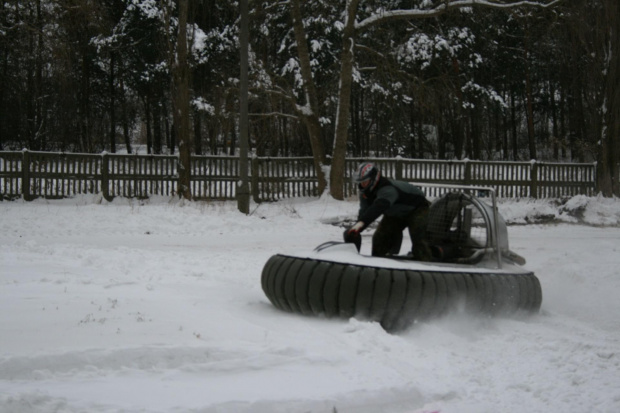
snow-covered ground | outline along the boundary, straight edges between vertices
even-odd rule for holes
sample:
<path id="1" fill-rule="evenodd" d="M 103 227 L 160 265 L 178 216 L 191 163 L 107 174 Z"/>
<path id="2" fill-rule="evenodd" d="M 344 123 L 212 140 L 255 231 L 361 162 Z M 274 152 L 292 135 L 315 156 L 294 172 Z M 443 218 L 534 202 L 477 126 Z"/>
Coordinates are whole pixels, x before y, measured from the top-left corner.
<path id="1" fill-rule="evenodd" d="M 474 318 L 459 314 L 415 326 L 398 335 L 387 334 L 378 324 L 359 320 L 330 320 L 285 313 L 273 308 L 261 290 L 260 277 L 263 265 L 273 253 L 305 253 L 326 240 L 341 240 L 342 228 L 330 223 L 357 215 L 355 201 L 339 202 L 327 197 L 254 205 L 249 216 L 237 212 L 235 203 L 183 203 L 173 200 L 132 201 L 119 199 L 111 203 L 88 197 L 62 201 L 0 202 L 0 411 L 5 412 L 388 412 L 494 413 L 503 412 L 620 412 L 620 199 L 576 197 L 561 205 L 547 201 L 502 201 L 499 212 L 513 225 L 509 227 L 511 249 L 524 257 L 541 282 L 544 294 L 541 314 L 527 319 Z M 370 241 L 366 234 L 363 249 L 368 250 Z"/>

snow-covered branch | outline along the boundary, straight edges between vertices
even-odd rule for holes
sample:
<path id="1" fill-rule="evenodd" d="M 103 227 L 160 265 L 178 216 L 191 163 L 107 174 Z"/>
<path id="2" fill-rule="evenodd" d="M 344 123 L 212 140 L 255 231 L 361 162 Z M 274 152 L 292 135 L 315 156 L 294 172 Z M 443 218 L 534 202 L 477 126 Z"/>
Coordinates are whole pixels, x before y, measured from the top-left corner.
<path id="1" fill-rule="evenodd" d="M 252 117 L 284 117 L 294 119 L 299 119 L 299 117 L 295 115 L 282 112 L 268 112 L 264 113 L 249 113 L 248 115 Z"/>
<path id="2" fill-rule="evenodd" d="M 278 96 L 290 102 L 293 109 L 301 116 L 308 116 L 313 114 L 312 110 L 309 104 L 307 103 L 304 105 L 300 105 L 296 103 L 292 93 L 286 91 L 279 87 L 275 87 L 275 89 L 264 90 L 266 92 L 273 95 Z M 299 118 L 296 116 L 290 114 L 286 116 L 294 118 Z M 281 116 L 285 116 L 284 114 Z"/>
<path id="3" fill-rule="evenodd" d="M 554 6 L 564 0 L 560 0 L 544 1 L 546 0 L 537 1 L 525 0 L 506 2 L 498 0 L 456 0 L 452 1 L 448 0 L 436 6 L 428 9 L 410 9 L 390 10 L 375 14 L 359 22 L 354 23 L 356 30 L 362 30 L 370 26 L 387 22 L 392 20 L 436 17 L 452 9 L 479 7 L 483 7 L 499 9 L 504 9 L 522 7 L 529 7 L 548 8 Z"/>
<path id="4" fill-rule="evenodd" d="M 387 58 L 386 57 L 384 54 L 376 50 L 371 48 L 364 45 L 358 44 L 356 42 L 355 47 L 356 49 L 363 50 L 369 52 L 378 56 L 383 59 Z"/>

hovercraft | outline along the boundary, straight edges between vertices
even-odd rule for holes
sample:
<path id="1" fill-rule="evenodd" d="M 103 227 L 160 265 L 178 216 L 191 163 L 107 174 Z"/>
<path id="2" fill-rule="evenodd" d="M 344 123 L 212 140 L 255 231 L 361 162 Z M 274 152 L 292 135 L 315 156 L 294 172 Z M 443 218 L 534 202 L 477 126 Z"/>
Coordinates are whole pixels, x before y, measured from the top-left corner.
<path id="1" fill-rule="evenodd" d="M 524 268 L 525 260 L 509 249 L 506 223 L 497 210 L 494 192 L 487 188 L 477 188 L 477 193 L 491 194 L 492 207 L 472 194 L 469 187 L 463 192 L 450 192 L 434 200 L 430 207 L 427 230 L 427 239 L 433 253 L 433 260 L 429 262 L 415 261 L 409 256 L 374 257 L 358 253 L 355 245 L 339 242 L 325 242 L 309 254 L 293 255 L 276 254 L 267 261 L 262 271 L 261 279 L 263 291 L 274 306 L 284 311 L 306 315 L 348 319 L 352 317 L 379 322 L 384 329 L 390 332 L 401 331 L 415 323 L 455 312 L 464 312 L 488 316 L 513 316 L 536 313 L 540 310 L 542 295 L 541 285 L 534 273 Z"/>

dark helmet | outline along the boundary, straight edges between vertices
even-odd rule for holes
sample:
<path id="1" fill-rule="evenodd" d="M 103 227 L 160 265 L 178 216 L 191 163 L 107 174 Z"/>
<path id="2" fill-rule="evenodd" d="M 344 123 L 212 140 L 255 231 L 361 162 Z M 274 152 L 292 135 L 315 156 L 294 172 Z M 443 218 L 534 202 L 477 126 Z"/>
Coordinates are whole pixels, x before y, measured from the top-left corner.
<path id="1" fill-rule="evenodd" d="M 362 193 L 366 194 L 370 194 L 376 187 L 379 180 L 381 174 L 378 168 L 374 164 L 369 162 L 366 162 L 359 165 L 358 169 L 354 177 L 354 181 L 358 184 L 358 188 Z"/>

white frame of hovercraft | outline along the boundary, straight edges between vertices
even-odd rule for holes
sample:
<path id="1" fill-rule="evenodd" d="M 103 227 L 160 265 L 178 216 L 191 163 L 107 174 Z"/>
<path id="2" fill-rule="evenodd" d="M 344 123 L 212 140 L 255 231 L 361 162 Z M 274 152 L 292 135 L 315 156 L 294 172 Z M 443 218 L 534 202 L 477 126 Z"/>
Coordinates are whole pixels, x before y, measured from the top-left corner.
<path id="1" fill-rule="evenodd" d="M 502 255 L 499 240 L 499 223 L 496 191 L 492 188 L 488 187 L 460 185 L 440 184 L 419 183 L 413 182 L 408 182 L 413 185 L 420 187 L 427 187 L 449 189 L 459 189 L 465 191 L 471 190 L 474 191 L 482 191 L 489 192 L 491 196 L 491 206 L 493 213 L 492 220 L 488 221 L 492 228 L 491 227 L 493 241 L 491 246 L 495 251 L 497 259 L 497 265 L 500 270 L 502 267 Z M 482 202 L 477 196 L 472 196 L 472 200 Z M 480 207 L 481 214 L 482 213 L 486 212 L 484 208 Z"/>

